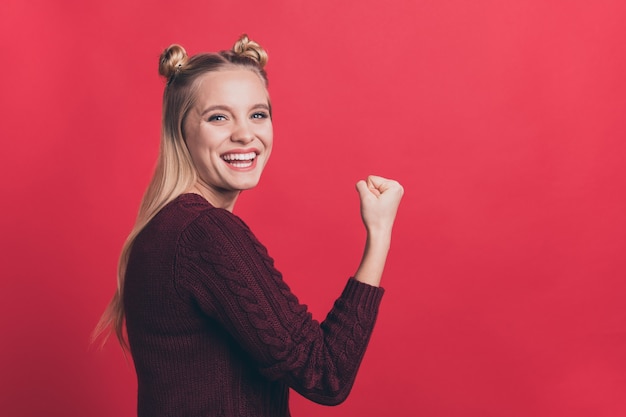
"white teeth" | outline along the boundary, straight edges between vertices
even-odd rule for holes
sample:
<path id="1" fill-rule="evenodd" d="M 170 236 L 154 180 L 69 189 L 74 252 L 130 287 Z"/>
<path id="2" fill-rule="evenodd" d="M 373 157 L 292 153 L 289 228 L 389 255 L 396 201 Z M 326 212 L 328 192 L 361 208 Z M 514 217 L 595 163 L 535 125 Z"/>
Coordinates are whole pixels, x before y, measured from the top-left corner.
<path id="1" fill-rule="evenodd" d="M 246 168 L 252 166 L 252 161 L 247 161 L 243 162 L 235 162 L 229 163 L 233 166 L 237 168 Z"/>
<path id="2" fill-rule="evenodd" d="M 256 153 L 252 152 L 248 153 L 242 154 L 226 154 L 221 157 L 226 161 L 249 161 L 253 160 L 256 156 Z"/>

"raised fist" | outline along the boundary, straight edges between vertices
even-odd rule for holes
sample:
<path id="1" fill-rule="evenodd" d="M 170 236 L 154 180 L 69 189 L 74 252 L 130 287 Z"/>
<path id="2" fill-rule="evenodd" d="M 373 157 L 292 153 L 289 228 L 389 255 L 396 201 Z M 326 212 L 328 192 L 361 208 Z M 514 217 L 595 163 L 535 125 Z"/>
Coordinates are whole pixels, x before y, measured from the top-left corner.
<path id="1" fill-rule="evenodd" d="M 365 226 L 368 232 L 390 233 L 395 219 L 398 207 L 404 191 L 403 187 L 396 181 L 377 176 L 370 175 L 366 180 L 361 180 L 355 185 L 359 193 L 361 205 L 361 215 Z"/>

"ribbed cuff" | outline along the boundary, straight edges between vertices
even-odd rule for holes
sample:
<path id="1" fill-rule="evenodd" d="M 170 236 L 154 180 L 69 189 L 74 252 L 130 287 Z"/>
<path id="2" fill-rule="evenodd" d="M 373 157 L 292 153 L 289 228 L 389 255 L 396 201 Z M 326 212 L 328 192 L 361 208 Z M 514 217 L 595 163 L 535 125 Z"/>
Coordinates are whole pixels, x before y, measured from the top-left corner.
<path id="1" fill-rule="evenodd" d="M 379 307 L 384 292 L 384 288 L 372 286 L 371 285 L 360 282 L 351 277 L 348 281 L 342 293 L 342 299 L 349 300 L 355 304 L 364 306 L 366 309 Z"/>

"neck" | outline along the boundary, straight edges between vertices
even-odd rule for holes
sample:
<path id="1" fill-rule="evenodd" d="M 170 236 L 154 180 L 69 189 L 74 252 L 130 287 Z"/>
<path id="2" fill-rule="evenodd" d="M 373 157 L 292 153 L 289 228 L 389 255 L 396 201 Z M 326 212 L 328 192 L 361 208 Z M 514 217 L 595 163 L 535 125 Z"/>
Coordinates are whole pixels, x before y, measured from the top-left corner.
<path id="1" fill-rule="evenodd" d="M 239 190 L 230 191 L 226 190 L 217 190 L 209 186 L 200 180 L 198 180 L 187 192 L 198 194 L 205 198 L 209 203 L 215 207 L 222 208 L 232 212 L 236 201 L 240 193 Z"/>

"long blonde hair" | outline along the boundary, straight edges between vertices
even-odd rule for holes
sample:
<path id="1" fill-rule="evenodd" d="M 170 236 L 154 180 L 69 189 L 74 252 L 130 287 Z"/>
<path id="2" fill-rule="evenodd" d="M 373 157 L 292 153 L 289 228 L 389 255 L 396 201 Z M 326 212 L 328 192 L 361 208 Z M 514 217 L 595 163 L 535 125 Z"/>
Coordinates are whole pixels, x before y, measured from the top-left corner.
<path id="1" fill-rule="evenodd" d="M 100 335 L 105 334 L 103 345 L 113 331 L 124 350 L 129 348 L 124 332 L 125 313 L 123 300 L 124 280 L 129 257 L 135 239 L 152 218 L 166 205 L 194 185 L 197 180 L 197 173 L 186 145 L 183 133 L 183 123 L 188 112 L 194 106 L 199 77 L 207 73 L 235 67 L 248 69 L 258 74 L 267 88 L 267 77 L 264 68 L 268 58 L 263 48 L 244 34 L 240 37 L 231 50 L 198 54 L 189 59 L 183 46 L 174 44 L 165 49 L 161 55 L 159 63 L 159 72 L 167 81 L 163 96 L 162 113 L 162 123 L 160 149 L 154 174 L 142 200 L 135 224 L 122 248 L 117 270 L 117 290 L 104 312 L 92 335 L 92 340 L 96 340 Z"/>

